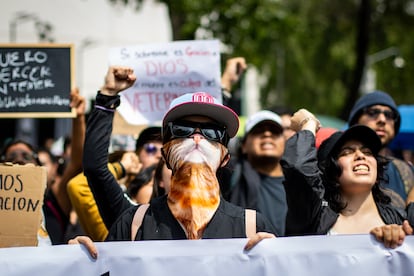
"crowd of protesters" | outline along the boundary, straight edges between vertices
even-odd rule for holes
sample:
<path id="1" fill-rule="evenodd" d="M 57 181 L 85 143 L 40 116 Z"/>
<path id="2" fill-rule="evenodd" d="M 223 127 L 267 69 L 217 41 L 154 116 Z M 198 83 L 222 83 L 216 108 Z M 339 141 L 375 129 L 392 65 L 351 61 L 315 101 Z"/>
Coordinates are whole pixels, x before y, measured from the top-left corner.
<path id="1" fill-rule="evenodd" d="M 75 88 L 71 94 L 71 105 L 77 112 L 73 120 L 69 154 L 64 159 L 64 168 L 59 170 L 58 158 L 46 148 L 39 148 L 17 139 L 8 142 L 2 147 L 1 161 L 22 164 L 31 163 L 47 167 L 48 177 L 43 206 L 43 220 L 38 236 L 39 246 L 82 242 L 94 257 L 98 256 L 93 241 L 224 238 L 248 238 L 247 250 L 263 239 L 285 236 L 312 235 L 372 234 L 387 247 L 395 248 L 403 243 L 405 236 L 413 234 L 414 218 L 414 177 L 412 164 L 390 155 L 389 145 L 399 132 L 402 119 L 396 104 L 390 95 L 379 90 L 362 96 L 350 111 L 347 129 L 335 130 L 322 134 L 323 127 L 315 115 L 303 108 L 296 111 L 282 112 L 275 108 L 260 111 L 247 118 L 243 137 L 236 137 L 239 126 L 238 115 L 225 104 L 229 93 L 247 67 L 244 57 L 227 60 L 222 76 L 223 102 L 200 90 L 174 99 L 162 120 L 162 126 L 150 126 L 139 133 L 135 151 L 115 151 L 108 155 L 114 112 L 120 103 L 120 93 L 133 85 L 137 77 L 131 68 L 112 65 L 108 70 L 104 84 L 96 96 L 96 103 L 86 123 L 85 116 L 85 100 Z M 228 145 L 231 140 L 236 141 L 236 151 L 230 151 Z"/>

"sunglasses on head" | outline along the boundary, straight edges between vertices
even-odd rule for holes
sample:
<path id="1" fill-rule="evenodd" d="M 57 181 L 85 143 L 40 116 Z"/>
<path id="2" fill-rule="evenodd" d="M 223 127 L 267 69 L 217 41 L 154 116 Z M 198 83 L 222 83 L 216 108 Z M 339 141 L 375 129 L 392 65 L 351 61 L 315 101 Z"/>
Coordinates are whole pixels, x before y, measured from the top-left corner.
<path id="1" fill-rule="evenodd" d="M 156 154 L 160 149 L 160 147 L 158 147 L 154 144 L 152 143 L 148 143 L 143 145 L 143 148 L 147 154 Z"/>
<path id="2" fill-rule="evenodd" d="M 384 114 L 384 117 L 388 120 L 394 120 L 397 118 L 397 114 L 392 110 L 383 110 L 376 108 L 365 108 L 363 112 L 363 113 L 367 115 L 371 118 L 373 119 L 377 119 L 380 114 Z"/>
<path id="3" fill-rule="evenodd" d="M 208 140 L 218 142 L 224 145 L 227 145 L 229 138 L 226 129 L 223 127 L 214 123 L 201 123 L 186 121 L 182 121 L 178 122 L 169 122 L 166 128 L 164 138 L 164 142 L 174 139 L 179 138 L 187 138 L 191 136 L 195 133 L 199 133 L 203 136 Z"/>

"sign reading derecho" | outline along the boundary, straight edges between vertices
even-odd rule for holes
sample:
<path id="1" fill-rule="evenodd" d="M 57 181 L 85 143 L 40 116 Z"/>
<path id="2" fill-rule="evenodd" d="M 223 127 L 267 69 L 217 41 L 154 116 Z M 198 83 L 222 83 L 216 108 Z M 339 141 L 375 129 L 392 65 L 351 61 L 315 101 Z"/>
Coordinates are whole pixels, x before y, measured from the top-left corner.
<path id="1" fill-rule="evenodd" d="M 137 78 L 134 85 L 121 93 L 121 104 L 118 111 L 129 124 L 140 125 L 156 124 L 160 122 L 168 108 L 171 101 L 182 94 L 202 91 L 209 93 L 221 101 L 220 68 L 220 59 L 219 42 L 215 40 L 198 40 L 194 41 L 182 41 L 160 44 L 148 44 L 136 46 L 120 47 L 110 49 L 109 60 L 111 65 L 119 65 L 132 67 Z"/>
<path id="2" fill-rule="evenodd" d="M 0 117 L 18 118 L 21 117 L 75 117 L 75 110 L 70 109 L 70 91 L 72 86 L 73 54 L 73 45 L 67 44 L 0 44 Z"/>
<path id="3" fill-rule="evenodd" d="M 29 165 L 14 165 L 0 164 L 0 247 L 23 246 L 32 246 L 37 245 L 37 235 L 41 221 L 41 212 L 43 203 L 43 199 L 46 186 L 46 168 L 44 167 Z"/>

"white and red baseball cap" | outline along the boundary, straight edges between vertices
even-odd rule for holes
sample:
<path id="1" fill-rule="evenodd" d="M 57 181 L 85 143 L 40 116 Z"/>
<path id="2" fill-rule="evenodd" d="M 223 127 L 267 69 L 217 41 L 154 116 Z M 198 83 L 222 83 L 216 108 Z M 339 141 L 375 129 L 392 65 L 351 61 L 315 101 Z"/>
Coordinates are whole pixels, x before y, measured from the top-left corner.
<path id="1" fill-rule="evenodd" d="M 261 110 L 254 114 L 249 117 L 245 125 L 245 133 L 246 135 L 257 125 L 262 122 L 266 121 L 272 123 L 276 125 L 280 128 L 280 133 L 282 133 L 283 132 L 282 121 L 279 115 L 273 112 L 266 110 Z"/>
<path id="2" fill-rule="evenodd" d="M 196 92 L 194 93 L 188 93 L 174 99 L 171 103 L 169 109 L 164 116 L 163 121 L 163 129 L 169 123 L 186 116 L 197 115 L 208 117 L 220 124 L 226 127 L 227 132 L 230 138 L 234 137 L 237 134 L 239 126 L 239 119 L 237 114 L 233 110 L 219 102 L 216 98 L 205 92 Z"/>

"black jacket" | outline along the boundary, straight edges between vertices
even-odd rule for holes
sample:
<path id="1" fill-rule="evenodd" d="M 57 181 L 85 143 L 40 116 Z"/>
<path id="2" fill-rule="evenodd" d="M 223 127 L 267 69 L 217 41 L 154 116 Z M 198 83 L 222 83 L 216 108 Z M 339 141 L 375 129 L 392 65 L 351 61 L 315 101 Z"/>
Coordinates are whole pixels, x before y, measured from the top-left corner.
<path id="1" fill-rule="evenodd" d="M 253 169 L 248 161 L 242 158 L 241 162 L 237 163 L 234 167 L 233 173 L 230 181 L 231 187 L 228 195 L 229 201 L 239 206 L 252 209 L 257 209 L 257 204 L 259 192 L 260 184 L 260 177 L 258 173 Z"/>
<path id="2" fill-rule="evenodd" d="M 137 233 L 135 240 L 172 240 L 187 239 L 184 231 L 172 214 L 167 204 L 167 195 L 151 200 L 150 205 L 145 215 L 141 226 Z M 245 215 L 244 208 L 234 205 L 222 199 L 218 208 L 213 217 L 206 227 L 203 233 L 203 239 L 246 238 Z M 135 206 L 125 211 L 110 230 L 106 241 L 126 241 L 131 240 L 131 225 L 136 211 L 138 207 Z M 256 232 L 264 232 L 275 233 L 271 225 L 260 213 L 256 213 Z"/>
<path id="3" fill-rule="evenodd" d="M 130 240 L 130 228 L 136 208 L 127 198 L 114 177 L 109 170 L 107 164 L 109 142 L 112 131 L 113 111 L 119 104 L 119 96 L 110 97 L 98 94 L 96 101 L 97 106 L 91 111 L 88 121 L 85 140 L 83 161 L 84 173 L 87 178 L 102 218 L 107 228 L 111 230 L 107 240 Z M 178 223 L 172 215 L 166 201 L 166 196 L 152 201 L 142 225 L 144 236 L 140 239 L 176 239 L 185 238 L 184 231 L 180 228 Z M 244 209 L 227 202 L 223 198 L 219 207 L 206 229 L 205 238 L 213 238 L 245 237 L 244 216 Z M 257 213 L 256 220 L 258 230 L 272 233 L 276 233 L 271 224 L 261 214 Z M 159 225 L 162 225 L 161 232 L 157 233 Z"/>
<path id="4" fill-rule="evenodd" d="M 280 187 L 273 187 L 273 192 L 264 191 L 267 195 L 262 198 L 263 201 L 259 203 L 262 181 L 261 176 L 251 165 L 246 159 L 241 159 L 241 161 L 234 166 L 234 168 L 230 183 L 230 189 L 226 195 L 230 202 L 242 207 L 256 210 L 262 213 L 273 225 L 277 232 L 277 236 L 285 236 L 285 220 L 287 208 L 285 193 L 284 189 L 282 185 L 283 177 L 280 177 L 275 184 L 280 184 Z"/>
<path id="5" fill-rule="evenodd" d="M 119 96 L 115 96 L 111 97 L 98 94 L 96 98 L 96 105 L 108 109 L 94 108 L 91 112 L 88 119 L 85 139 L 83 159 L 83 167 L 85 176 L 87 177 L 88 183 L 92 191 L 101 216 L 108 230 L 118 217 L 127 209 L 134 205 L 126 197 L 123 191 L 117 181 L 108 169 L 108 151 L 112 129 L 113 118 L 115 109 L 119 105 L 120 101 Z"/>
<path id="6" fill-rule="evenodd" d="M 335 212 L 329 207 L 328 202 L 324 200 L 324 186 L 321 173 L 317 164 L 317 154 L 315 144 L 315 137 L 310 131 L 304 130 L 297 133 L 287 141 L 284 155 L 281 161 L 282 166 L 285 177 L 285 187 L 288 205 L 288 211 L 286 223 L 286 235 L 327 234 L 338 218 L 339 214 Z M 377 203 L 379 213 L 385 224 L 402 224 L 403 220 L 407 218 L 406 212 L 389 204 L 381 204 Z M 410 210 L 414 207 L 411 205 Z"/>

